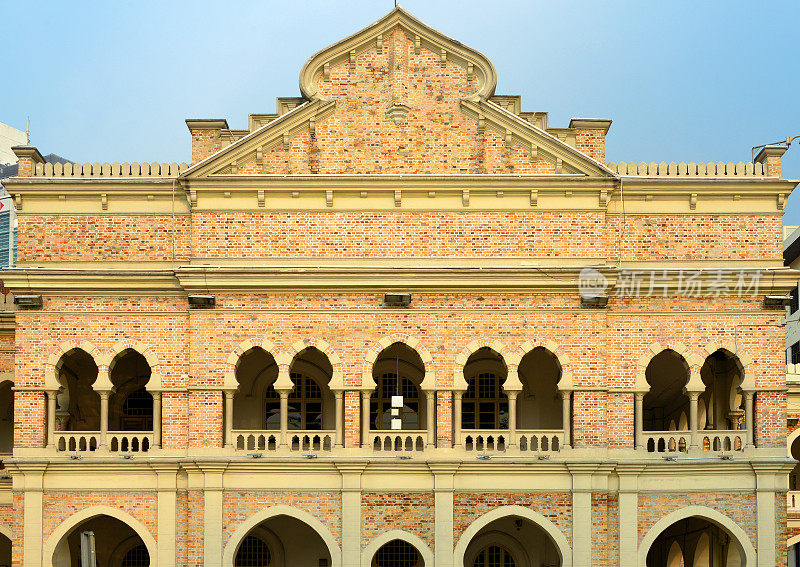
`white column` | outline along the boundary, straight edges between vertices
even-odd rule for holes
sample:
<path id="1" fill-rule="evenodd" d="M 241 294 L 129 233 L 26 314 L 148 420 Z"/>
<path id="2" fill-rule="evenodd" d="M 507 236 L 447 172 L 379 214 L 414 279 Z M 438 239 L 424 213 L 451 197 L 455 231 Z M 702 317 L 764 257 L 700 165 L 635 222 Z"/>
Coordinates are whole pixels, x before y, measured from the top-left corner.
<path id="1" fill-rule="evenodd" d="M 453 399 L 453 447 L 462 447 L 462 401 L 463 391 L 455 391 Z"/>
<path id="2" fill-rule="evenodd" d="M 284 448 L 287 444 L 288 430 L 288 399 L 289 391 L 279 391 L 280 401 L 280 446 Z"/>
<path id="3" fill-rule="evenodd" d="M 572 540 L 573 548 L 572 563 L 573 567 L 592 567 L 591 543 L 592 533 L 592 512 L 591 508 L 592 484 L 592 472 L 599 466 L 593 462 L 584 464 L 572 464 L 568 465 L 572 478 Z"/>
<path id="4" fill-rule="evenodd" d="M 364 448 L 368 447 L 370 426 L 369 420 L 370 418 L 370 400 L 371 392 L 367 391 L 361 391 L 361 447 Z"/>
<path id="5" fill-rule="evenodd" d="M 361 474 L 366 466 L 364 462 L 354 462 L 352 463 L 337 463 L 336 465 L 341 475 L 342 505 L 341 515 L 342 521 L 341 527 L 342 531 L 342 567 L 360 567 L 361 545 Z"/>
<path id="6" fill-rule="evenodd" d="M 517 403 L 518 391 L 508 391 L 507 395 L 509 402 L 509 432 L 507 446 L 510 448 L 514 448 L 517 443 L 517 436 L 516 432 L 517 428 Z"/>
<path id="7" fill-rule="evenodd" d="M 230 390 L 224 390 L 225 402 L 225 410 L 224 421 L 225 425 L 224 434 L 224 447 L 228 449 L 233 449 L 233 400 L 236 391 Z"/>
<path id="8" fill-rule="evenodd" d="M 334 391 L 335 401 L 335 447 L 340 448 L 344 446 L 344 418 L 343 414 L 344 406 L 344 391 L 338 390 Z"/>
<path id="9" fill-rule="evenodd" d="M 223 473 L 228 463 L 198 464 L 202 471 L 204 479 L 204 567 L 221 567 L 222 563 L 223 501 Z"/>
<path id="10" fill-rule="evenodd" d="M 49 449 L 53 449 L 55 445 L 54 444 L 55 419 L 56 413 L 57 391 L 46 391 L 47 399 L 47 432 L 46 447 Z"/>
<path id="11" fill-rule="evenodd" d="M 698 392 L 688 392 L 690 403 L 689 428 L 690 426 L 690 448 L 695 450 L 698 446 L 698 400 L 700 393 Z"/>
<path id="12" fill-rule="evenodd" d="M 425 392 L 426 400 L 426 419 L 427 441 L 427 447 L 436 447 L 436 431 L 435 427 L 436 417 L 436 390 L 429 390 Z"/>
<path id="13" fill-rule="evenodd" d="M 105 450 L 108 449 L 108 434 L 109 408 L 108 410 L 109 403 L 110 391 L 99 391 L 100 401 L 100 437 L 99 444 L 100 448 Z"/>
<path id="14" fill-rule="evenodd" d="M 746 435 L 745 448 L 750 448 L 754 446 L 754 433 L 755 429 L 754 425 L 754 392 L 750 391 L 744 391 L 745 405 L 745 425 Z"/>
<path id="15" fill-rule="evenodd" d="M 153 425 L 154 447 L 161 448 L 162 442 L 162 393 L 159 391 L 152 392 L 153 400 Z"/>
<path id="16" fill-rule="evenodd" d="M 756 473 L 756 511 L 757 533 L 757 567 L 773 567 L 776 563 L 776 508 L 775 504 L 776 490 L 780 487 L 776 480 L 776 470 L 780 470 L 779 466 L 774 470 L 759 470 L 758 465 L 752 465 Z"/>
<path id="17" fill-rule="evenodd" d="M 24 484 L 23 535 L 23 566 L 28 567 L 43 567 L 42 557 L 43 537 L 42 531 L 43 521 L 43 476 L 47 464 L 32 464 L 20 469 L 24 476 Z"/>
<path id="18" fill-rule="evenodd" d="M 638 475 L 645 467 L 638 465 L 620 465 L 617 470 L 619 481 L 618 501 L 619 509 L 618 523 L 619 537 L 619 567 L 637 567 L 638 563 Z"/>
<path id="19" fill-rule="evenodd" d="M 176 547 L 177 526 L 177 473 L 179 469 L 177 465 L 169 463 L 151 463 L 151 467 L 157 472 L 157 542 L 158 550 L 157 563 L 158 567 L 174 567 L 176 563 Z"/>
<path id="20" fill-rule="evenodd" d="M 568 390 L 560 392 L 562 400 L 562 428 L 564 431 L 564 443 L 562 448 L 567 449 L 571 448 L 571 428 L 572 424 L 571 415 L 571 391 Z"/>
<path id="21" fill-rule="evenodd" d="M 458 467 L 456 463 L 439 462 L 427 464 L 434 475 L 434 519 L 435 523 L 434 532 L 434 551 L 436 567 L 453 567 L 455 562 L 454 553 L 454 512 L 453 508 L 454 480 L 454 475 Z"/>
<path id="22" fill-rule="evenodd" d="M 635 448 L 640 449 L 646 448 L 643 437 L 643 404 L 644 392 L 637 392 L 634 394 L 635 398 L 635 439 L 634 437 Z"/>

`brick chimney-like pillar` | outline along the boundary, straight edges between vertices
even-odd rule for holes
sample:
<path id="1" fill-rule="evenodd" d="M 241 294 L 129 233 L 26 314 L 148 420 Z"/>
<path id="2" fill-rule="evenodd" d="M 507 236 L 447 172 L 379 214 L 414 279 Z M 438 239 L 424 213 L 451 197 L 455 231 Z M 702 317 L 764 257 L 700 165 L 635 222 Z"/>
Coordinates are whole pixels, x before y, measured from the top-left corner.
<path id="1" fill-rule="evenodd" d="M 229 128 L 226 119 L 187 119 L 186 124 L 190 131 L 192 139 L 192 165 L 198 163 L 222 149 L 221 131 Z"/>
<path id="2" fill-rule="evenodd" d="M 775 176 L 779 178 L 781 177 L 781 159 L 783 154 L 787 151 L 787 147 L 779 145 L 767 145 L 757 154 L 754 161 L 757 163 L 762 163 L 764 170 L 764 174 L 767 176 Z"/>
<path id="3" fill-rule="evenodd" d="M 15 146 L 11 148 L 18 159 L 18 177 L 30 177 L 34 175 L 36 165 L 40 163 L 45 163 L 45 160 L 36 147 L 32 146 Z"/>
<path id="4" fill-rule="evenodd" d="M 590 119 L 572 118 L 568 127 L 575 130 L 576 142 L 576 149 L 602 164 L 605 165 L 605 137 L 611 125 L 612 121 L 607 119 Z"/>

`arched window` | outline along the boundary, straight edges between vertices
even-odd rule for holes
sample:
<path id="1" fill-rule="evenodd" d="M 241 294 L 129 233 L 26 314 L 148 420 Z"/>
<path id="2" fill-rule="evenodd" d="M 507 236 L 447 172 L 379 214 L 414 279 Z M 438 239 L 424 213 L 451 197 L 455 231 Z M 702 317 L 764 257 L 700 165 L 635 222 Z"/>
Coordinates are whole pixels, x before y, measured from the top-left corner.
<path id="1" fill-rule="evenodd" d="M 59 409 L 63 416 L 60 421 L 61 429 L 69 431 L 100 431 L 100 398 L 98 393 L 94 391 L 92 386 L 97 379 L 98 369 L 94 359 L 86 352 L 80 349 L 73 349 L 63 355 L 56 366 L 56 370 L 59 382 L 64 386 L 63 394 L 59 396 Z"/>
<path id="2" fill-rule="evenodd" d="M 423 563 L 422 559 L 417 549 L 411 544 L 403 540 L 395 539 L 383 545 L 376 553 L 373 563 L 374 567 L 422 567 Z"/>
<path id="3" fill-rule="evenodd" d="M 494 372 L 486 372 L 467 378 L 468 388 L 463 396 L 462 407 L 462 420 L 464 429 L 507 429 L 509 416 L 508 409 L 508 397 L 502 390 L 502 386 L 499 378 Z"/>
<path id="4" fill-rule="evenodd" d="M 667 431 L 671 429 L 676 430 L 682 425 L 682 429 L 689 429 L 683 416 L 689 414 L 689 398 L 684 392 L 684 388 L 689 380 L 689 367 L 683 357 L 675 351 L 667 349 L 658 354 L 651 360 L 646 369 L 646 379 L 650 388 L 643 401 L 643 431 Z"/>
<path id="5" fill-rule="evenodd" d="M 322 407 L 323 401 L 321 388 L 314 379 L 297 373 L 291 373 L 291 379 L 295 386 L 288 398 L 288 430 L 322 430 Z"/>
<path id="6" fill-rule="evenodd" d="M 370 423 L 375 430 L 391 430 L 391 420 L 392 396 L 403 396 L 403 405 L 401 413 L 401 422 L 403 430 L 415 430 L 420 429 L 421 425 L 419 420 L 420 396 L 419 388 L 408 378 L 401 376 L 399 382 L 396 373 L 386 372 L 377 381 L 376 391 L 372 394 L 370 412 Z"/>
<path id="7" fill-rule="evenodd" d="M 735 430 L 744 428 L 744 412 L 742 395 L 737 391 L 743 376 L 743 370 L 737 358 L 726 350 L 721 349 L 716 351 L 706 358 L 700 373 L 706 390 L 700 395 L 706 406 L 706 421 L 704 429 L 715 430 Z"/>
<path id="8" fill-rule="evenodd" d="M 509 409 L 508 398 L 502 387 L 507 375 L 507 370 L 504 362 L 500 355 L 491 349 L 484 347 L 473 353 L 468 360 L 464 368 L 464 374 L 468 387 L 462 397 L 462 429 L 508 429 L 509 423 Z"/>
<path id="9" fill-rule="evenodd" d="M 254 535 L 247 535 L 242 542 L 237 552 L 234 564 L 235 567 L 268 567 L 272 565 L 272 555 L 266 542 Z"/>
<path id="10" fill-rule="evenodd" d="M 425 374 L 424 364 L 417 352 L 404 343 L 396 342 L 382 351 L 373 364 L 372 374 L 376 387 L 370 398 L 370 410 L 369 427 L 375 431 L 392 429 L 392 418 L 399 417 L 402 430 L 419 430 L 425 428 L 426 409 L 420 386 Z M 402 396 L 402 404 L 396 417 L 392 415 L 392 396 Z"/>
<path id="11" fill-rule="evenodd" d="M 516 567 L 513 557 L 505 548 L 498 545 L 489 545 L 478 552 L 472 567 Z"/>
<path id="12" fill-rule="evenodd" d="M 150 563 L 150 559 L 145 544 L 140 544 L 130 549 L 124 557 L 121 563 L 121 567 L 149 567 Z"/>
<path id="13" fill-rule="evenodd" d="M 109 366 L 109 376 L 116 389 L 109 400 L 109 428 L 113 431 L 148 431 L 153 429 L 153 397 L 146 389 L 146 384 L 150 381 L 151 370 L 147 361 L 141 353 L 131 349 L 126 349 L 119 353 L 111 362 Z"/>

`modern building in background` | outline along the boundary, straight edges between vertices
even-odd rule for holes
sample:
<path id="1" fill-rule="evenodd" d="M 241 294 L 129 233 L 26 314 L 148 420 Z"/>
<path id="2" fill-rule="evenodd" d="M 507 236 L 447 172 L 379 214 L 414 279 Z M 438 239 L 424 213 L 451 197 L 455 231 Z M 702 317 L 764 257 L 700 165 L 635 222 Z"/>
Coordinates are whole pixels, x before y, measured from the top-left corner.
<path id="1" fill-rule="evenodd" d="M 24 145 L 28 143 L 28 136 L 26 132 L 12 127 L 4 123 L 0 123 L 0 165 L 7 165 L 17 163 L 17 158 L 11 149 L 14 146 Z"/>
<path id="2" fill-rule="evenodd" d="M 27 567 L 77 565 L 82 549 L 93 545 L 99 566 L 525 567 L 786 566 L 788 476 L 784 304 L 800 273 L 782 264 L 782 211 L 796 182 L 781 177 L 782 146 L 768 146 L 750 163 L 607 163 L 604 146 L 611 120 L 578 118 L 556 128 L 544 112 L 523 111 L 520 96 L 495 94 L 497 75 L 490 59 L 397 9 L 368 27 L 311 56 L 300 72 L 300 97 L 278 98 L 276 111 L 250 114 L 246 130 L 231 129 L 225 119 L 189 119 L 192 163 L 53 164 L 31 146 L 15 147 L 20 175 L 6 182 L 19 214 L 17 266 L 0 274 L 19 304 L 13 331 L 0 336 L 0 407 L 15 419 L 1 423 L 0 442 L 13 482 L 0 483 L 0 532 L 6 536 L 0 560 Z M 535 72 L 536 55 L 521 49 L 517 73 Z"/>

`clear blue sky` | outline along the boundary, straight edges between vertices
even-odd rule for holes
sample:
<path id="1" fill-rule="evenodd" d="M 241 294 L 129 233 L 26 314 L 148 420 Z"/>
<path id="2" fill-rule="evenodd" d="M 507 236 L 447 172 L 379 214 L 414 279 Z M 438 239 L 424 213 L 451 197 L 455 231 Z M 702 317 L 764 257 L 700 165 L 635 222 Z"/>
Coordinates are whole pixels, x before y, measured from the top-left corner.
<path id="1" fill-rule="evenodd" d="M 751 147 L 800 133 L 800 1 L 676 0 L 659 2 L 603 0 L 545 1 L 403 0 L 400 4 L 430 25 L 488 55 L 499 74 L 498 94 L 522 94 L 524 110 L 550 112 L 550 125 L 566 126 L 571 117 L 600 117 L 614 120 L 608 141 L 607 158 L 614 161 L 748 161 Z M 248 112 L 274 112 L 276 96 L 297 96 L 299 70 L 306 59 L 316 51 L 378 19 L 393 7 L 393 0 L 344 0 L 141 2 L 16 2 L 1 0 L 0 52 L 4 61 L 0 94 L 0 121 L 23 129 L 27 115 L 32 119 L 32 141 L 44 153 L 54 152 L 76 161 L 189 161 L 190 143 L 185 117 L 227 118 L 232 128 L 246 128 Z M 800 179 L 800 139 L 784 157 L 784 176 Z M 784 223 L 800 225 L 800 189 L 790 200 Z"/>

